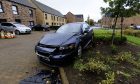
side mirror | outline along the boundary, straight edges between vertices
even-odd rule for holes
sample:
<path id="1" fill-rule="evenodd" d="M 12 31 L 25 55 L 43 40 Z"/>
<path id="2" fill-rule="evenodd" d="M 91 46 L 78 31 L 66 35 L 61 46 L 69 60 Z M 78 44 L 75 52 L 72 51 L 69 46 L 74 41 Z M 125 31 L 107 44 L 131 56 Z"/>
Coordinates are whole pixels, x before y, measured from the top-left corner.
<path id="1" fill-rule="evenodd" d="M 86 28 L 84 31 L 84 33 L 88 33 L 88 29 Z"/>

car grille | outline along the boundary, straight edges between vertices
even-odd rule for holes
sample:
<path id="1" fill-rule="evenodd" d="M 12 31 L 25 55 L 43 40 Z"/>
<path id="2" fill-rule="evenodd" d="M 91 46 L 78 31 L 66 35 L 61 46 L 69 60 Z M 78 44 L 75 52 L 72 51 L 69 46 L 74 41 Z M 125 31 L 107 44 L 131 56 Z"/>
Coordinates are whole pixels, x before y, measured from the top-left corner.
<path id="1" fill-rule="evenodd" d="M 46 45 L 39 43 L 38 46 L 45 48 L 59 48 L 59 46 L 50 45 Z"/>
<path id="2" fill-rule="evenodd" d="M 49 57 L 51 55 L 49 53 L 45 53 L 41 52 L 38 51 L 38 54 Z"/>
<path id="3" fill-rule="evenodd" d="M 30 29 L 26 29 L 26 31 L 30 31 Z"/>

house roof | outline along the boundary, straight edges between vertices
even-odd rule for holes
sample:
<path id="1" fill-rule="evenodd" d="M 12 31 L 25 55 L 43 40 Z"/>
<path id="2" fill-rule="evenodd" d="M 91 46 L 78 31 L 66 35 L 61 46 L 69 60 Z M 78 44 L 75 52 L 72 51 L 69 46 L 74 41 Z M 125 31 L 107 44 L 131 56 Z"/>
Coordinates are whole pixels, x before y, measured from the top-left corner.
<path id="1" fill-rule="evenodd" d="M 30 4 L 32 3 L 28 0 L 10 0 L 10 1 L 24 5 L 30 7 L 34 8 L 36 7 L 32 5 L 34 4 Z"/>
<path id="2" fill-rule="evenodd" d="M 83 15 L 81 14 L 79 15 L 75 15 L 77 19 L 78 18 L 83 18 Z"/>
<path id="3" fill-rule="evenodd" d="M 63 14 L 62 14 L 58 11 L 57 10 L 50 7 L 46 5 L 44 5 L 44 4 L 39 2 L 35 0 L 32 0 L 35 5 L 41 10 L 44 12 L 55 15 L 60 17 L 64 17 Z"/>

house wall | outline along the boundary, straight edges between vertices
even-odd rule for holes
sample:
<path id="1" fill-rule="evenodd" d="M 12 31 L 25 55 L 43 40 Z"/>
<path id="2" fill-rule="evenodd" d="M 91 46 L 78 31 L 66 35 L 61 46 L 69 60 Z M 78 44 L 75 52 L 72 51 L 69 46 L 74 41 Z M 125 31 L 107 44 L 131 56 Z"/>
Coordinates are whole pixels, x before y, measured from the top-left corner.
<path id="1" fill-rule="evenodd" d="M 75 14 L 74 16 L 73 14 L 69 12 L 69 14 L 68 12 L 65 16 L 67 20 L 67 24 L 68 23 L 76 22 Z"/>
<path id="2" fill-rule="evenodd" d="M 36 24 L 36 16 L 35 9 L 30 7 L 25 6 L 14 2 L 11 2 L 7 0 L 0 0 L 1 3 L 2 1 L 3 10 L 4 8 L 4 13 L 0 13 L 0 19 L 6 19 L 8 23 L 9 22 L 15 22 L 15 19 L 20 19 L 22 24 L 27 25 L 25 26 L 29 26 L 29 21 L 34 21 L 34 24 Z M 13 14 L 12 9 L 12 5 L 16 5 L 17 6 L 18 12 L 20 14 L 17 15 Z M 30 17 L 29 13 L 29 9 L 31 9 L 33 12 L 33 17 Z"/>
<path id="3" fill-rule="evenodd" d="M 60 26 L 65 24 L 66 22 L 65 18 L 59 17 L 60 16 L 54 16 L 54 15 L 47 13 L 43 12 L 38 8 L 36 9 L 37 17 L 37 24 L 41 24 L 44 25 L 48 23 L 48 25 L 52 26 Z M 52 20 L 52 15 L 53 17 L 54 18 L 55 17 L 55 21 L 53 18 Z M 46 17 L 46 13 L 47 15 L 47 20 Z M 58 21 L 57 22 L 57 17 L 58 17 Z M 62 21 L 62 19 L 63 19 L 63 20 Z M 53 22 L 53 25 L 52 24 Z"/>
<path id="4" fill-rule="evenodd" d="M 140 15 L 137 15 L 132 17 L 126 18 L 124 18 L 123 26 L 124 28 L 127 27 L 131 26 L 132 24 L 136 25 L 140 25 Z M 101 25 L 107 26 L 111 26 L 113 23 L 113 19 L 109 17 L 103 17 L 101 23 L 103 24 Z M 120 27 L 121 21 L 120 17 L 119 19 L 118 17 L 117 26 L 118 27 Z"/>
<path id="5" fill-rule="evenodd" d="M 43 19 L 44 17 L 45 19 L 44 14 L 40 9 L 36 9 L 36 18 L 37 24 L 45 24 L 44 20 Z"/>

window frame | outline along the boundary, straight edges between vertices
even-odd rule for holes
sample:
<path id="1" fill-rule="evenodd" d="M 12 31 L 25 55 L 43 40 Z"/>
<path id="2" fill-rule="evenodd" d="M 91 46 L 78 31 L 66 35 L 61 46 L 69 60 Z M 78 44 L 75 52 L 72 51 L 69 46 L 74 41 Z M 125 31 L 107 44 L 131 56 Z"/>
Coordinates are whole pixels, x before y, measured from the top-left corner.
<path id="1" fill-rule="evenodd" d="M 16 5 L 12 5 L 12 10 L 13 14 L 15 15 L 19 15 L 18 8 Z M 17 10 L 13 10 L 13 7 L 17 8 L 15 9 Z M 17 14 L 14 13 L 15 11 Z"/>
<path id="2" fill-rule="evenodd" d="M 48 17 L 48 14 L 45 14 L 45 18 L 47 21 Z"/>
<path id="3" fill-rule="evenodd" d="M 33 27 L 35 24 L 35 22 L 33 21 L 29 21 L 29 26 Z"/>
<path id="4" fill-rule="evenodd" d="M 2 11 L 0 13 L 4 13 L 4 10 L 2 2 L 0 2 L 0 4 L 1 8 L 0 8 Z"/>
<path id="5" fill-rule="evenodd" d="M 30 17 L 33 17 L 34 16 L 33 11 L 32 9 L 29 9 L 29 13 Z"/>

